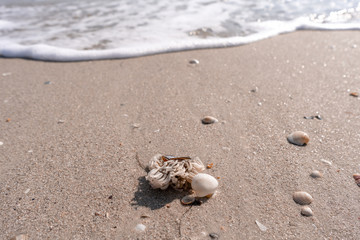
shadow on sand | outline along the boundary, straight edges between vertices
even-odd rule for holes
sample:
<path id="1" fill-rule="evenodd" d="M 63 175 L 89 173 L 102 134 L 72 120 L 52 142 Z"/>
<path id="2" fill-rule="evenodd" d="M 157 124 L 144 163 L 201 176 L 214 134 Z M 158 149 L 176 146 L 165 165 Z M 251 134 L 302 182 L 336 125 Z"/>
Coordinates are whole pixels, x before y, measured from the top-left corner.
<path id="1" fill-rule="evenodd" d="M 163 208 L 166 204 L 170 203 L 176 199 L 180 200 L 185 194 L 186 196 L 186 192 L 180 192 L 175 190 L 170 187 L 168 189 L 164 190 L 156 189 L 152 189 L 150 185 L 147 181 L 144 176 L 139 178 L 138 177 L 139 184 L 138 189 L 135 193 L 131 205 L 136 207 L 143 206 L 151 209 L 152 210 Z"/>

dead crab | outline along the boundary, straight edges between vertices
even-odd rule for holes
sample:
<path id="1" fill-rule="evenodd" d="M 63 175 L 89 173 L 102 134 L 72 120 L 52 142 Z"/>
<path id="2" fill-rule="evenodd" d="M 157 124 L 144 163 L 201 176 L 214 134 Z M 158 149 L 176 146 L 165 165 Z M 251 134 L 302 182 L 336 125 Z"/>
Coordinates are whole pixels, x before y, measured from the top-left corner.
<path id="1" fill-rule="evenodd" d="M 146 178 L 149 182 L 151 186 L 155 189 L 159 188 L 163 190 L 168 188 L 170 186 L 177 190 L 183 190 L 190 189 L 192 180 L 194 176 L 201 172 L 205 170 L 205 166 L 198 157 L 193 159 L 189 157 L 182 157 L 166 156 L 161 154 L 157 154 L 150 160 L 149 165 L 150 172 L 147 174 Z"/>

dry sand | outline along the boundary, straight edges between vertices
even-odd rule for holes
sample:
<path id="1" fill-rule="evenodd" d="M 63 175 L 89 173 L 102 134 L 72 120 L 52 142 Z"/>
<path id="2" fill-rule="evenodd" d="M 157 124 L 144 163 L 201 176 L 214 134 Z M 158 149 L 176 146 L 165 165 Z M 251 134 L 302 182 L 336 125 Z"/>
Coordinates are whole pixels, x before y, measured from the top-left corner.
<path id="1" fill-rule="evenodd" d="M 0 140 L 3 144 L 0 149 L 0 239 L 8 239 L 23 232 L 33 239 L 210 239 L 209 233 L 216 233 L 222 239 L 358 239 L 360 234 L 360 188 L 355 184 L 352 174 L 360 171 L 360 98 L 349 96 L 349 91 L 360 91 L 360 32 L 323 32 L 301 31 L 234 48 L 202 50 L 158 55 L 133 59 L 70 63 L 59 63 L 14 59 L 0 59 Z M 144 177 L 146 173 L 143 168 L 155 153 L 200 157 L 205 164 L 214 163 L 214 168 L 204 171 L 221 179 L 218 194 L 200 206 L 182 206 L 179 199 L 186 194 L 169 189 L 165 191 L 151 189 Z M 310 206 L 314 213 L 313 217 L 300 216 L 301 207 L 292 200 L 292 193 L 298 190 L 308 191 L 315 199 Z M 309 133 L 310 141 L 304 148 L 289 144 L 285 137 L 296 129 Z M 206 114 L 218 118 L 220 122 L 210 125 L 203 125 L 200 120 Z M 313 170 L 318 170 L 324 174 L 319 180 L 308 176 Z M 145 232 L 135 232 L 134 228 L 139 222 L 146 226 Z M 320 113 L 322 120 L 302 118 Z M 188 65 L 188 61 L 195 58 L 201 62 L 195 66 Z M 256 220 L 266 226 L 267 231 L 261 231 L 256 224 Z M 330 161 L 332 165 L 325 164 L 322 159 Z"/>

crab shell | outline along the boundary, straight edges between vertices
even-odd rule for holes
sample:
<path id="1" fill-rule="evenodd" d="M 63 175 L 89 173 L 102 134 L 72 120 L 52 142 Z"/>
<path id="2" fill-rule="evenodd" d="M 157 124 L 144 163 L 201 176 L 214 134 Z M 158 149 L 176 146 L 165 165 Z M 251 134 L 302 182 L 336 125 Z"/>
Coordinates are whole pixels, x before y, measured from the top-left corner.
<path id="1" fill-rule="evenodd" d="M 149 182 L 152 188 L 156 189 L 160 188 L 160 189 L 164 190 L 171 186 L 175 189 L 181 190 L 182 189 L 188 189 L 193 177 L 200 172 L 202 172 L 205 168 L 201 160 L 197 157 L 193 159 L 174 160 L 170 160 L 164 161 L 161 154 L 157 154 L 150 160 L 149 165 L 150 172 L 147 174 L 146 178 Z"/>

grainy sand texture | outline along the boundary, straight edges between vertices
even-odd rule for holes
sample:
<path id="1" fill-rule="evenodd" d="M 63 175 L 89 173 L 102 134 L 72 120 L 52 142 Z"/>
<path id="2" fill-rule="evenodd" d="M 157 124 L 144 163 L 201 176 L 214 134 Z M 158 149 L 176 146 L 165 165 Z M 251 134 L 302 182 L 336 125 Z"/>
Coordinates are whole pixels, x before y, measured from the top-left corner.
<path id="1" fill-rule="evenodd" d="M 360 98 L 349 94 L 360 91 L 360 33 L 356 31 L 331 32 L 301 31 L 234 48 L 199 50 L 120 60 L 62 63 L 0 58 L 0 208 L 0 239 L 9 239 L 23 233 L 32 239 L 360 239 L 360 190 L 352 176 L 360 171 Z M 199 157 L 205 165 L 213 163 L 213 168 L 203 171 L 219 179 L 219 187 L 216 195 L 200 205 L 184 206 L 179 201 L 188 192 L 153 190 L 145 179 L 147 162 L 157 153 L 178 156 Z M 301 216 L 301 206 L 292 199 L 295 191 L 306 191 L 314 200 L 309 206 L 314 216 Z M 291 145 L 286 136 L 295 131 L 305 131 L 311 139 L 306 146 Z M 205 115 L 219 119 L 216 123 L 205 125 L 200 121 Z M 323 176 L 315 179 L 309 175 L 316 169 Z M 189 64 L 191 59 L 197 59 L 200 64 Z"/>

